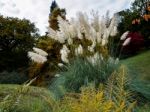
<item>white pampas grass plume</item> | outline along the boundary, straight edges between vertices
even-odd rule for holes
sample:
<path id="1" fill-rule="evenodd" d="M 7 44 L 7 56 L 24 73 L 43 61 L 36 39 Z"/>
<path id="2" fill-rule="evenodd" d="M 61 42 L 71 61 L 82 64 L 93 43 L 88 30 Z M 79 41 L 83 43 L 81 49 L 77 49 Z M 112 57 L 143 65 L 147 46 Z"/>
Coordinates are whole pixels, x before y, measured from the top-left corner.
<path id="1" fill-rule="evenodd" d="M 78 48 L 75 49 L 75 54 L 76 56 L 84 54 L 83 53 L 83 49 L 82 45 L 79 45 Z"/>
<path id="2" fill-rule="evenodd" d="M 57 17 L 57 18 L 60 31 L 64 31 L 62 32 L 67 33 L 67 31 L 69 27 L 69 23 L 60 16 Z"/>
<path id="3" fill-rule="evenodd" d="M 92 46 L 88 46 L 88 50 L 91 52 L 94 52 L 94 48 Z"/>
<path id="4" fill-rule="evenodd" d="M 95 53 L 93 57 L 95 60 L 99 60 L 100 57 L 98 52 L 96 53 Z"/>
<path id="5" fill-rule="evenodd" d="M 70 52 L 70 51 L 65 44 L 64 46 L 63 44 L 63 47 L 60 51 L 61 56 L 61 60 L 66 63 L 69 63 L 68 56 L 68 55 Z"/>
<path id="6" fill-rule="evenodd" d="M 82 45 L 79 45 L 78 49 L 78 53 L 81 54 L 83 54 L 83 49 Z"/>
<path id="7" fill-rule="evenodd" d="M 65 43 L 66 38 L 65 37 L 63 32 L 57 31 L 57 38 L 56 36 L 57 41 L 61 43 L 61 44 Z"/>
<path id="8" fill-rule="evenodd" d="M 96 41 L 91 41 L 93 42 L 91 46 L 88 46 L 88 49 L 90 52 L 94 52 L 94 49 L 96 45 Z"/>
<path id="9" fill-rule="evenodd" d="M 66 37 L 64 36 L 64 32 L 62 31 L 56 31 L 51 28 L 49 28 L 48 31 L 49 31 L 48 36 L 53 39 L 63 44 L 64 42 L 65 44 Z"/>
<path id="10" fill-rule="evenodd" d="M 62 63 L 58 63 L 59 68 L 60 67 L 63 67 L 65 65 Z"/>
<path id="11" fill-rule="evenodd" d="M 104 30 L 103 39 L 105 39 L 105 40 L 109 38 L 109 31 L 110 33 L 109 29 L 105 28 L 107 29 Z"/>
<path id="12" fill-rule="evenodd" d="M 43 63 L 47 61 L 47 58 L 46 57 L 36 53 L 29 51 L 28 53 L 28 57 L 35 62 L 39 63 Z"/>
<path id="13" fill-rule="evenodd" d="M 68 38 L 67 43 L 68 41 L 68 45 L 74 44 L 73 43 L 73 39 L 72 38 Z"/>
<path id="14" fill-rule="evenodd" d="M 99 44 L 102 40 L 101 36 L 102 36 L 101 32 L 99 32 L 101 31 L 97 32 L 97 38 L 96 39 Z"/>
<path id="15" fill-rule="evenodd" d="M 42 56 L 48 56 L 48 53 L 44 51 L 41 49 L 33 47 L 33 50 L 38 54 Z"/>
<path id="16" fill-rule="evenodd" d="M 122 46 L 126 46 L 127 45 L 131 42 L 131 38 L 127 38 L 122 45 Z"/>
<path id="17" fill-rule="evenodd" d="M 56 74 L 55 77 L 60 77 L 60 74 Z"/>
<path id="18" fill-rule="evenodd" d="M 71 38 L 75 38 L 77 35 L 77 28 L 76 27 L 78 26 L 74 25 L 76 23 L 71 23 L 70 22 L 68 31 L 69 33 Z"/>
<path id="19" fill-rule="evenodd" d="M 125 40 L 126 39 L 128 34 L 129 34 L 129 31 L 125 31 L 127 32 L 123 33 L 120 39 L 121 40 Z"/>
<path id="20" fill-rule="evenodd" d="M 82 33 L 86 33 L 86 30 L 84 26 L 82 25 L 80 25 L 80 32 Z"/>
<path id="21" fill-rule="evenodd" d="M 92 41 L 96 39 L 97 35 L 97 33 L 93 27 L 91 25 L 90 29 L 90 33 L 89 31 L 90 35 Z"/>
<path id="22" fill-rule="evenodd" d="M 87 57 L 87 59 L 90 63 L 94 65 L 99 61 L 100 61 L 100 56 L 98 52 L 93 55 L 94 56 Z"/>
<path id="23" fill-rule="evenodd" d="M 68 56 L 62 55 L 61 54 L 61 58 L 64 63 L 69 63 Z"/>
<path id="24" fill-rule="evenodd" d="M 111 37 L 116 36 L 117 32 L 118 34 L 117 27 L 118 26 L 114 26 L 110 34 L 110 36 L 113 36 Z"/>
<path id="25" fill-rule="evenodd" d="M 77 37 L 80 39 L 83 39 L 83 37 L 81 33 L 81 32 L 78 31 Z"/>
<path id="26" fill-rule="evenodd" d="M 104 39 L 102 39 L 102 46 L 105 46 L 108 42 L 108 40 Z"/>

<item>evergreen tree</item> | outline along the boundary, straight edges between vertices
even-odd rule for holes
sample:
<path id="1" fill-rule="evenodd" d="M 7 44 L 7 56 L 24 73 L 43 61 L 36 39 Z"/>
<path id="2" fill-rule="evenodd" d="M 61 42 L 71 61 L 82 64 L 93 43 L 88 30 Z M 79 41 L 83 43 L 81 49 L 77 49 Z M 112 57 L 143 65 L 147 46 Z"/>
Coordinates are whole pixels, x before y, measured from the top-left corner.
<path id="1" fill-rule="evenodd" d="M 53 0 L 50 8 L 50 12 L 52 13 L 55 8 L 58 8 L 58 6 L 55 0 L 54 1 Z"/>
<path id="2" fill-rule="evenodd" d="M 65 9 L 60 9 L 55 0 L 54 0 L 51 5 L 50 8 L 49 21 L 49 27 L 50 27 L 55 30 L 58 30 L 59 29 L 57 19 L 58 16 L 60 16 L 64 19 L 66 19 L 66 13 Z"/>

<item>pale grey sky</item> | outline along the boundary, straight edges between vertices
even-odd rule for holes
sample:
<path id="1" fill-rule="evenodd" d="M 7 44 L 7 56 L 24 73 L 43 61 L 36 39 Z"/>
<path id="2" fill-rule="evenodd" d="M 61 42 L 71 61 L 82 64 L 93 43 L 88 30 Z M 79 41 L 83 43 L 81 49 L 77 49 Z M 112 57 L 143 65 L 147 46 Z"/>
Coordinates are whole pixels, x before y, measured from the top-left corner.
<path id="1" fill-rule="evenodd" d="M 46 27 L 48 26 L 48 18 L 50 7 L 52 0 L 0 0 L 0 13 L 1 15 L 14 17 L 23 18 L 29 19 L 30 21 L 35 23 L 37 28 L 39 28 L 41 34 L 45 34 L 45 31 L 47 31 Z M 114 13 L 123 9 L 130 7 L 131 2 L 135 1 L 133 0 L 56 0 L 60 8 L 65 8 L 67 13 L 67 16 L 68 18 L 75 17 L 77 12 L 80 11 L 86 12 L 89 13 L 92 9 L 98 11 L 100 15 L 105 15 L 106 11 L 110 9 L 110 13 Z"/>

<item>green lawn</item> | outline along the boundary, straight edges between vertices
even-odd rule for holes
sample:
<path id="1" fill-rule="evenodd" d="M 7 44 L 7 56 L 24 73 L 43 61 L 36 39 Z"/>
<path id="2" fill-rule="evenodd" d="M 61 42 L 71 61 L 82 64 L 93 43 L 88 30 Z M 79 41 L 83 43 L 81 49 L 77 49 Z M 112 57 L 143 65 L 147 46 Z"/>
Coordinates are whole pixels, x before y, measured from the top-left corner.
<path id="1" fill-rule="evenodd" d="M 150 51 L 146 51 L 148 52 L 145 52 L 141 54 L 136 56 L 122 61 L 126 66 L 127 64 L 128 69 L 129 67 L 130 72 L 132 72 L 132 75 L 137 76 L 140 80 L 149 81 L 150 81 Z"/>
<path id="2" fill-rule="evenodd" d="M 141 99 L 141 101 L 144 105 L 143 106 L 138 108 L 138 112 L 150 112 L 150 107 L 149 109 L 150 105 L 150 51 L 146 51 L 148 52 L 145 52 L 141 54 L 127 59 L 122 61 L 124 65 L 125 64 L 128 67 L 129 71 L 129 75 L 132 76 L 132 81 L 131 86 L 132 90 L 134 90 L 138 92 L 138 93 L 146 98 L 146 102 L 149 102 L 146 104 L 144 104 L 145 102 L 145 100 L 143 101 Z"/>
<path id="3" fill-rule="evenodd" d="M 16 85 L 0 85 L 0 111 L 1 112 L 1 108 L 3 107 L 2 105 L 3 103 L 1 101 L 4 101 L 4 98 L 9 95 L 13 97 L 9 97 L 9 100 L 7 101 L 11 100 L 12 102 L 6 102 L 5 106 L 6 105 L 9 106 L 5 108 L 8 108 L 9 107 L 13 109 L 7 112 L 49 112 L 50 108 L 49 103 L 47 103 L 46 99 L 43 99 L 52 96 L 52 92 L 51 94 L 49 90 L 48 92 L 47 89 L 35 87 L 28 87 L 24 89 L 23 90 L 22 86 Z M 18 104 L 14 107 L 16 108 L 13 107 L 16 102 Z M 18 101 L 17 100 L 18 97 L 20 97 Z M 15 109 L 15 111 L 13 110 L 14 109 Z"/>

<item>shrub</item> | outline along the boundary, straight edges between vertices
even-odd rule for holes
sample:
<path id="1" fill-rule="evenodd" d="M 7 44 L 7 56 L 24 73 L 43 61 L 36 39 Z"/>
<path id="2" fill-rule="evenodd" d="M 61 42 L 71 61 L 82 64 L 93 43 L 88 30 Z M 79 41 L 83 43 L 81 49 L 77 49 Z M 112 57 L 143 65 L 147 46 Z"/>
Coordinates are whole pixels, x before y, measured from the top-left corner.
<path id="1" fill-rule="evenodd" d="M 125 46 L 123 46 L 122 50 L 122 54 L 125 55 L 133 55 L 139 52 L 140 50 L 143 46 L 144 42 L 144 38 L 143 37 L 140 33 L 136 32 L 129 32 L 129 33 L 126 38 L 129 39 L 130 37 L 131 40 L 129 44 Z"/>
<path id="2" fill-rule="evenodd" d="M 15 71 L 11 72 L 3 71 L 5 72 L 1 72 L 0 75 L 0 84 L 21 84 L 27 81 L 28 80 L 28 76 L 24 73 L 19 73 Z"/>
<path id="3" fill-rule="evenodd" d="M 109 79 L 106 84 L 100 84 L 99 88 L 96 89 L 93 85 L 93 84 L 86 87 L 82 87 L 81 89 L 81 93 L 70 93 L 65 95 L 61 101 L 60 99 L 60 101 L 56 107 L 55 112 L 131 112 L 133 111 L 135 106 L 135 102 L 131 100 L 130 99 L 131 95 L 130 91 L 127 90 L 126 87 L 128 83 L 128 80 L 127 75 L 125 71 L 125 69 L 122 65 L 119 70 L 113 73 Z"/>

